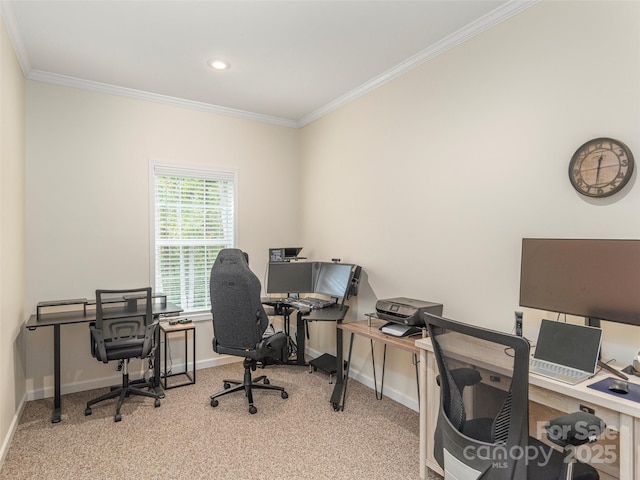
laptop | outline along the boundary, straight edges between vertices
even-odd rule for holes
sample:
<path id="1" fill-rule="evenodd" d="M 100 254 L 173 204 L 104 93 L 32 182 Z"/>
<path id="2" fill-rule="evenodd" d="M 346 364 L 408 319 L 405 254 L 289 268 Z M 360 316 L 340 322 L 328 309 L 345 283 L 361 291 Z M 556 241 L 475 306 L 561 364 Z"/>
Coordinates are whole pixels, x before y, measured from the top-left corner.
<path id="1" fill-rule="evenodd" d="M 592 377 L 596 371 L 601 346 L 602 332 L 600 328 L 548 320 L 542 320 L 534 354 L 530 361 L 530 372 L 555 379 L 573 385 Z"/>

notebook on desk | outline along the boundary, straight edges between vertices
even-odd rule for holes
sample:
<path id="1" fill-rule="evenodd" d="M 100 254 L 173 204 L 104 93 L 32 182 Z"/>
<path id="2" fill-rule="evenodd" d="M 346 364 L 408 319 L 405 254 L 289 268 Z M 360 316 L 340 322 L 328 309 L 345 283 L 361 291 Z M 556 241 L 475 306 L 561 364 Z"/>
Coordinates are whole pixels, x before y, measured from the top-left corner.
<path id="1" fill-rule="evenodd" d="M 548 320 L 542 320 L 534 355 L 530 362 L 530 372 L 555 379 L 570 384 L 576 384 L 595 375 L 601 344 L 602 332 L 600 328 Z"/>

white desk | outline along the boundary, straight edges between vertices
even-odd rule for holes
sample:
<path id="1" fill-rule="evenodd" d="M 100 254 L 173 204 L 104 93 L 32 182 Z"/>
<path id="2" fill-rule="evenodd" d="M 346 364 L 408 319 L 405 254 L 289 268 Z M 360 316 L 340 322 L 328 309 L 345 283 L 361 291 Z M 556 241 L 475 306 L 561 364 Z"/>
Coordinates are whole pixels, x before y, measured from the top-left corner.
<path id="1" fill-rule="evenodd" d="M 607 437 L 615 436 L 614 440 L 599 441 L 592 445 L 602 449 L 604 445 L 610 445 L 608 452 L 613 452 L 614 461 L 596 464 L 592 462 L 593 466 L 601 472 L 601 479 L 616 478 L 623 480 L 640 480 L 640 404 L 589 388 L 588 385 L 612 375 L 605 370 L 592 379 L 573 386 L 533 374 L 529 376 L 530 426 L 530 435 L 539 437 L 534 427 L 536 417 L 540 420 L 548 420 L 560 414 L 578 411 L 581 404 L 594 409 L 596 415 L 605 421 L 608 428 Z M 427 467 L 442 475 L 442 470 L 435 460 L 433 454 L 433 442 L 439 407 L 439 388 L 436 383 L 438 370 L 430 338 L 416 340 L 416 345 L 420 350 L 420 368 L 419 377 L 420 399 L 420 478 L 425 480 Z M 471 355 L 474 348 L 468 348 L 467 353 Z M 639 378 L 629 380 L 640 384 Z"/>

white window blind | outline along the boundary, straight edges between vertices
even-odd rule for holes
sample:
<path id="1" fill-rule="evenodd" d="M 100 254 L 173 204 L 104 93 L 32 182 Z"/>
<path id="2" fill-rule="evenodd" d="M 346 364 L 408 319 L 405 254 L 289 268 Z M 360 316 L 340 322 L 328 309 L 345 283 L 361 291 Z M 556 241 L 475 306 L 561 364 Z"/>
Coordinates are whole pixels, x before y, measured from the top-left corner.
<path id="1" fill-rule="evenodd" d="M 198 170 L 158 165 L 153 166 L 154 185 L 154 262 L 155 292 L 164 293 L 169 301 L 178 305 L 186 312 L 210 310 L 209 281 L 211 267 L 221 249 L 233 247 L 235 242 L 235 196 L 236 180 L 234 172 Z"/>

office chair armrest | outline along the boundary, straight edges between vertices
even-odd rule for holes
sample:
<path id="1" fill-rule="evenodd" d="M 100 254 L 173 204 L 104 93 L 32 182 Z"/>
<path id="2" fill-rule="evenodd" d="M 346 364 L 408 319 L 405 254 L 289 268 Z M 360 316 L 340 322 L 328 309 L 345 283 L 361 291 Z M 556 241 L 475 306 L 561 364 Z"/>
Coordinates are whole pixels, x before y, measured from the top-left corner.
<path id="1" fill-rule="evenodd" d="M 155 336 L 156 330 L 158 327 L 159 323 L 157 320 L 152 323 L 148 325 L 146 325 L 145 330 L 145 336 L 142 351 L 141 357 L 143 358 L 148 356 L 153 349 L 155 345 Z"/>
<path id="2" fill-rule="evenodd" d="M 467 386 L 471 386 L 479 383 L 482 379 L 481 374 L 477 370 L 470 368 L 457 368 L 450 372 L 460 392 Z M 436 378 L 437 385 L 440 386 L 440 374 Z"/>
<path id="3" fill-rule="evenodd" d="M 545 427 L 548 439 L 560 447 L 564 448 L 568 445 L 578 446 L 583 444 L 595 442 L 598 436 L 603 432 L 606 427 L 605 422 L 597 416 L 581 411 L 579 411 L 550 420 Z"/>
<path id="4" fill-rule="evenodd" d="M 456 383 L 461 390 L 463 387 L 470 386 L 474 385 L 480 382 L 482 379 L 480 372 L 474 369 L 470 368 L 458 368 L 451 371 L 451 373 Z"/>
<path id="5" fill-rule="evenodd" d="M 94 357 L 100 359 L 104 363 L 108 363 L 105 343 L 103 335 L 102 330 L 95 328 L 95 326 L 90 326 L 91 342 L 91 352 Z"/>
<path id="6" fill-rule="evenodd" d="M 96 343 L 93 337 L 91 330 L 94 326 L 95 328 L 95 322 L 90 322 L 89 324 L 90 350 L 92 357 L 96 357 Z"/>
<path id="7" fill-rule="evenodd" d="M 277 332 L 258 343 L 256 347 L 256 358 L 260 359 L 263 358 L 279 358 L 281 351 L 287 342 L 287 338 L 285 332 Z"/>

